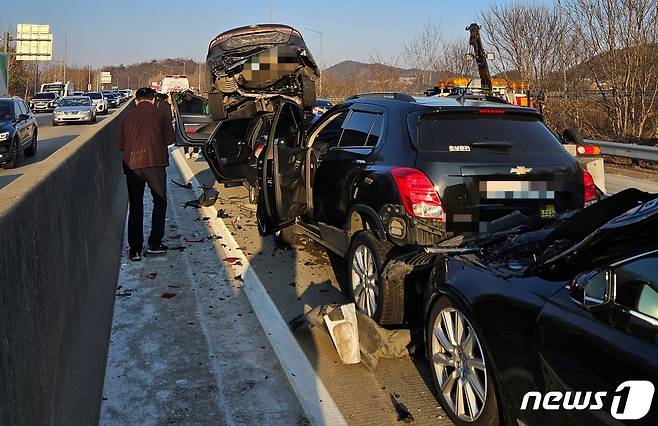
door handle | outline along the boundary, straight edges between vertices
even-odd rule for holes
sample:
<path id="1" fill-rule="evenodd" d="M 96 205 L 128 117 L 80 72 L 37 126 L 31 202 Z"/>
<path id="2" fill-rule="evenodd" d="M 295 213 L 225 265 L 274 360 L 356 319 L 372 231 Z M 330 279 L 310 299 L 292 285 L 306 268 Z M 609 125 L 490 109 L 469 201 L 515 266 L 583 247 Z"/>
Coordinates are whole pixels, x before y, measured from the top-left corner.
<path id="1" fill-rule="evenodd" d="M 366 163 L 366 161 L 362 159 L 354 159 L 352 163 L 356 165 L 365 165 Z"/>

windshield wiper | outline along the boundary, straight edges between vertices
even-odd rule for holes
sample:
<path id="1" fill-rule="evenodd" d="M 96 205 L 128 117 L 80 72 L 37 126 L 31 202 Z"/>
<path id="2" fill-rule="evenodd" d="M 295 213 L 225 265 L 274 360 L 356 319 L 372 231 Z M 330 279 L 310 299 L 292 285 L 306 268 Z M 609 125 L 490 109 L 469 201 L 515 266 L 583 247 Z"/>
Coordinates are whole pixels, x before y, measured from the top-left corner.
<path id="1" fill-rule="evenodd" d="M 494 148 L 507 149 L 509 152 L 516 144 L 510 142 L 502 141 L 478 141 L 471 143 L 471 147 Z"/>

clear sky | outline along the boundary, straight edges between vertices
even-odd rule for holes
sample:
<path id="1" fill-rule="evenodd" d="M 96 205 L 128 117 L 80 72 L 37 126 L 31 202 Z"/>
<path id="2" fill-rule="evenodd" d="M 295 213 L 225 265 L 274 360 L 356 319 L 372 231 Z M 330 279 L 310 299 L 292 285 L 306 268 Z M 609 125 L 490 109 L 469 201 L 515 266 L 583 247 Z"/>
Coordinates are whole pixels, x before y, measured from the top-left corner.
<path id="1" fill-rule="evenodd" d="M 411 0 L 401 1 L 379 0 L 304 0 L 191 0 L 104 0 L 31 0 L 17 1 L 5 0 L 11 5 L 3 7 L 0 23 L 0 30 L 15 33 L 17 23 L 50 24 L 54 37 L 54 55 L 57 60 L 64 56 L 64 37 L 68 34 L 68 63 L 82 65 L 91 62 L 93 66 L 128 64 L 156 58 L 183 57 L 198 60 L 204 60 L 209 39 L 228 29 L 249 24 L 268 22 L 271 3 L 273 21 L 290 25 L 301 31 L 314 56 L 320 60 L 320 36 L 306 29 L 310 28 L 324 33 L 324 63 L 329 65 L 348 59 L 367 61 L 376 52 L 387 58 L 397 55 L 403 44 L 417 34 L 424 23 L 430 20 L 441 25 L 446 39 L 466 38 L 465 27 L 477 17 L 478 13 L 492 4 L 494 0 Z"/>

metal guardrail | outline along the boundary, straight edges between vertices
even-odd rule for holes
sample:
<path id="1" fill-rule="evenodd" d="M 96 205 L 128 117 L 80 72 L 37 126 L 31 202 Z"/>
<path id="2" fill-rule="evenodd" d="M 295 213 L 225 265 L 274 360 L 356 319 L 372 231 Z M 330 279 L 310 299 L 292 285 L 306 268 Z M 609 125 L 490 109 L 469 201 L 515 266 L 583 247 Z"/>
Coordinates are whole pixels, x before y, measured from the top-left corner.
<path id="1" fill-rule="evenodd" d="M 601 153 L 607 155 L 629 158 L 638 160 L 657 161 L 658 163 L 658 147 L 633 144 L 628 144 L 616 142 L 589 140 L 584 140 L 583 143 L 590 145 L 598 145 L 601 149 Z"/>

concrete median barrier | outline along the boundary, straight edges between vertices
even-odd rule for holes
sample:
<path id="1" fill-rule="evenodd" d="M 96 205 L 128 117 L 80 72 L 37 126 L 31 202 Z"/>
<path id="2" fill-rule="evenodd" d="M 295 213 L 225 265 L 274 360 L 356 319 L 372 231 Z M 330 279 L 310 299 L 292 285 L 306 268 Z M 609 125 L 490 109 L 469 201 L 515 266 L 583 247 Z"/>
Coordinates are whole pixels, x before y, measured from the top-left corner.
<path id="1" fill-rule="evenodd" d="M 126 110 L 127 104 L 107 119 L 87 129 L 74 140 L 43 161 L 39 168 L 20 178 L 0 191 L 0 368 L 0 424 L 13 425 L 90 425 L 98 422 L 116 282 L 120 259 L 127 199 L 120 155 L 116 148 L 116 137 L 120 118 Z"/>

